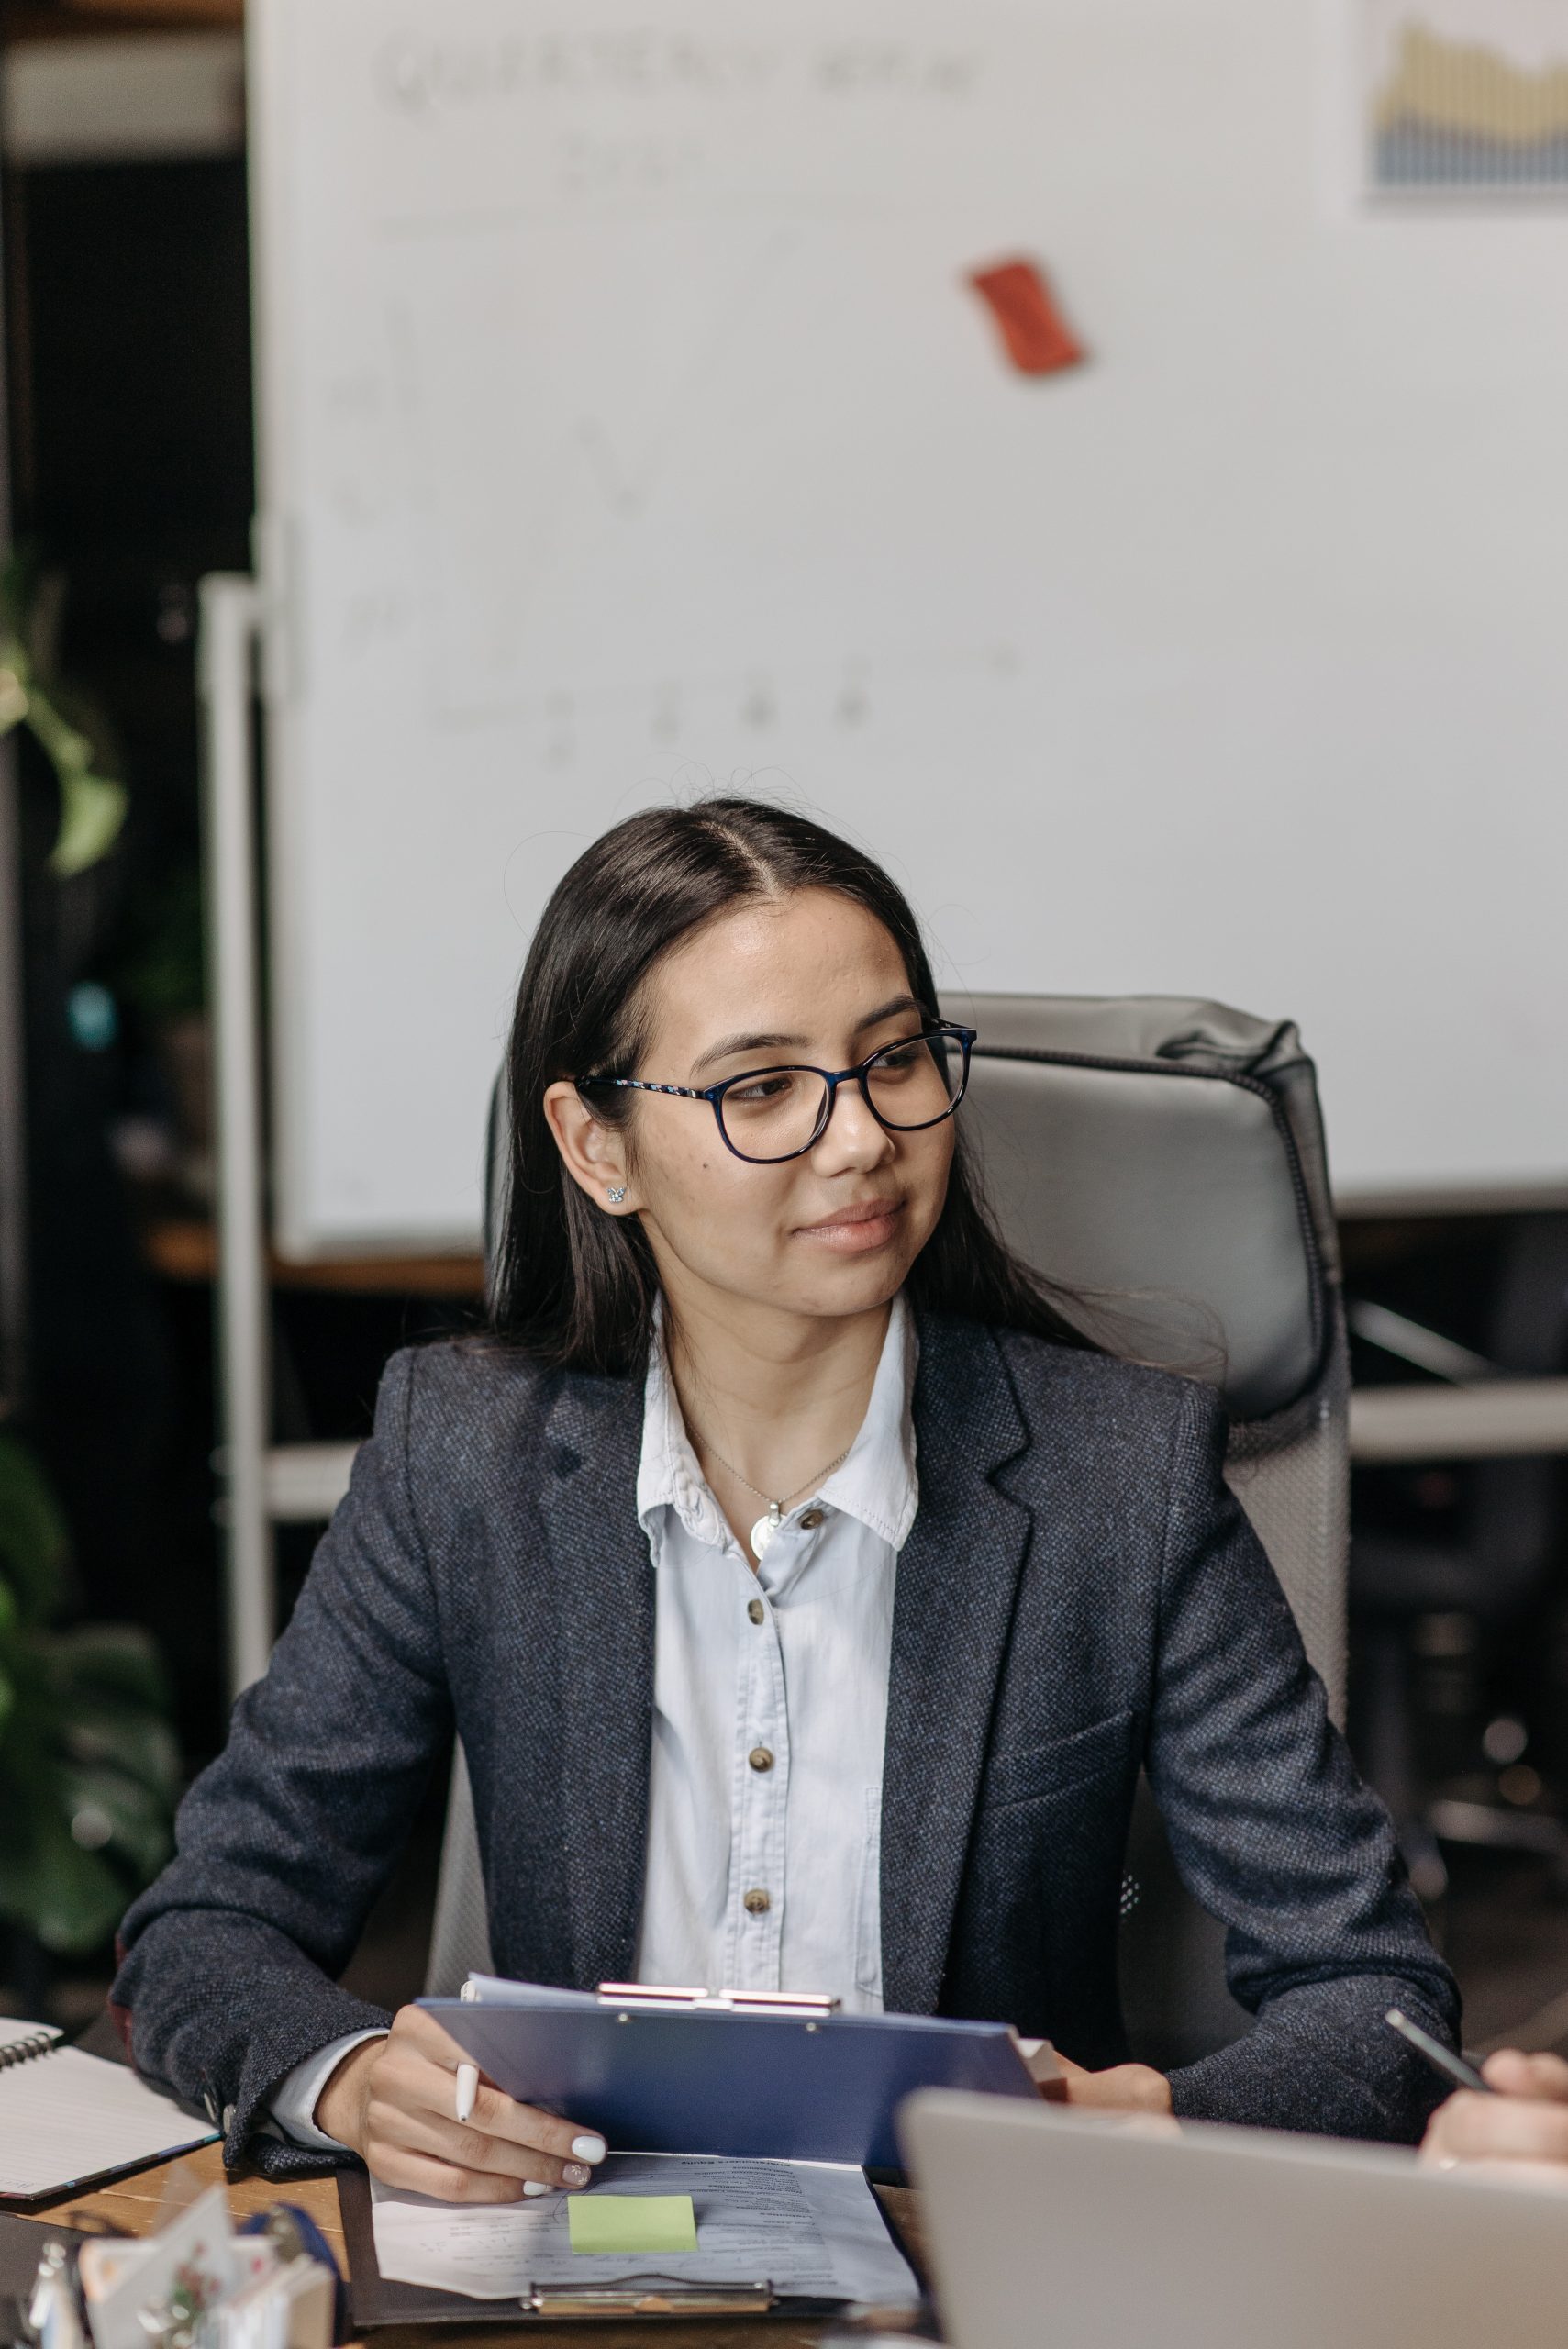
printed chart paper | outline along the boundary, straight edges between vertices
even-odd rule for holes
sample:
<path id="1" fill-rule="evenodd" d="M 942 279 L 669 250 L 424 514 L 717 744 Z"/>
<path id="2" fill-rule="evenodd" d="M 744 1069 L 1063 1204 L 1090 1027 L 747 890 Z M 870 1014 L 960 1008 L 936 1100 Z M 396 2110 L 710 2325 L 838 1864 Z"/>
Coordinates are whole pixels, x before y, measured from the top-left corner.
<path id="1" fill-rule="evenodd" d="M 1370 188 L 1378 195 L 1414 196 L 1568 195 L 1568 0 L 1361 0 L 1363 15 L 1362 105 Z"/>

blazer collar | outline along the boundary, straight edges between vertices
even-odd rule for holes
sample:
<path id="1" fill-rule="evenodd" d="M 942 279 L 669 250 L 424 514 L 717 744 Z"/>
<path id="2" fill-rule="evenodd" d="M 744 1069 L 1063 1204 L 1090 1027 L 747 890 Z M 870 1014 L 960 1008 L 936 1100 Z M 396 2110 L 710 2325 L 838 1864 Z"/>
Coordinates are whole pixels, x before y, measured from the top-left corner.
<path id="1" fill-rule="evenodd" d="M 920 1319 L 921 1356 L 914 1399 L 920 1466 L 920 1506 L 897 1570 L 885 1742 L 881 1846 L 881 1907 L 884 2001 L 889 2011 L 937 2011 L 974 1809 L 979 1796 L 998 1679 L 1034 1520 L 993 1481 L 1031 1442 L 995 1334 L 978 1325 L 930 1315 Z"/>

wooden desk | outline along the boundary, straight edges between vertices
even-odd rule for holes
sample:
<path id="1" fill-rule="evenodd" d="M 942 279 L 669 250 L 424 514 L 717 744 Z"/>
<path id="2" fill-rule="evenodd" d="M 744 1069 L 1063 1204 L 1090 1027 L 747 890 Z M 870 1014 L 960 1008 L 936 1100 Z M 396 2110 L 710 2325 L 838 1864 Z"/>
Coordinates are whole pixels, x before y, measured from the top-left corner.
<path id="1" fill-rule="evenodd" d="M 690 2325 L 658 2322 L 557 2326 L 541 2324 L 384 2328 L 367 2337 L 373 2349 L 785 2349 L 819 2340 L 824 2328 L 771 2321 L 711 2321 Z M 88 2227 L 106 2222 L 133 2235 L 154 2229 L 169 2172 L 164 2165 L 30 2215 L 46 2226 L 51 2222 Z M 263 2209 L 281 2199 L 295 2202 L 315 2219 L 345 2270 L 348 2266 L 335 2182 L 330 2178 L 293 2182 L 285 2187 L 249 2175 L 227 2185 L 230 2207 L 240 2217 Z M 878 2188 L 878 2194 L 911 2254 L 919 2256 L 914 2195 L 906 2189 Z M 220 2149 L 214 2144 L 184 2157 L 185 2165 L 207 2182 L 224 2182 Z"/>
<path id="2" fill-rule="evenodd" d="M 484 1289 L 484 1258 L 473 1253 L 292 1260 L 269 1250 L 267 1277 L 272 1288 L 386 1297 L 419 1296 L 441 1300 L 483 1298 Z M 199 1216 L 162 1216 L 151 1218 L 140 1227 L 140 1245 L 145 1261 L 161 1277 L 179 1284 L 204 1285 L 216 1280 L 217 1264 L 217 1237 L 212 1221 Z"/>

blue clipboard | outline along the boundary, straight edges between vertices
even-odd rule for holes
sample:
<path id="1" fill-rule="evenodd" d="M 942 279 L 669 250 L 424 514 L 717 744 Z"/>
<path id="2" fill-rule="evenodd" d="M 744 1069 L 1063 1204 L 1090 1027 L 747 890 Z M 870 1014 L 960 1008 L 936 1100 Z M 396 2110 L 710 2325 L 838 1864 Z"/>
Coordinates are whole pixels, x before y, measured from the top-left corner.
<path id="1" fill-rule="evenodd" d="M 893 2124 L 902 2100 L 917 2090 L 938 2087 L 1034 2099 L 1039 2092 L 1006 2024 L 895 2015 L 841 2015 L 827 2002 L 770 2000 L 766 2007 L 639 1992 L 629 1986 L 610 1986 L 596 1995 L 484 1980 L 471 1983 L 463 1998 L 419 2000 L 481 2070 L 511 2097 L 549 2109 L 600 2132 L 613 2149 L 835 2162 L 880 2170 L 902 2166 Z"/>

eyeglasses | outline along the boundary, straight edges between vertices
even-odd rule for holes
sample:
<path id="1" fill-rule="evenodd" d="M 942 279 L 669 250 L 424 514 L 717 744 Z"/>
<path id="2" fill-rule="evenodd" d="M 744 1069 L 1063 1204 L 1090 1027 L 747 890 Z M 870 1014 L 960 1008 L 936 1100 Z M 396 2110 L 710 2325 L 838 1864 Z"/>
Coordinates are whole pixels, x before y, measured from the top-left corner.
<path id="1" fill-rule="evenodd" d="M 734 1155 L 751 1163 L 777 1164 L 806 1154 L 820 1141 L 831 1119 L 839 1085 L 854 1081 L 873 1118 L 886 1130 L 900 1132 L 923 1130 L 951 1118 L 964 1097 L 976 1030 L 943 1022 L 878 1050 L 858 1065 L 834 1073 L 805 1064 L 756 1069 L 701 1089 L 608 1075 L 575 1079 L 579 1092 L 611 1088 L 639 1090 L 710 1104 L 723 1141 Z"/>

